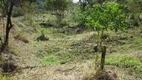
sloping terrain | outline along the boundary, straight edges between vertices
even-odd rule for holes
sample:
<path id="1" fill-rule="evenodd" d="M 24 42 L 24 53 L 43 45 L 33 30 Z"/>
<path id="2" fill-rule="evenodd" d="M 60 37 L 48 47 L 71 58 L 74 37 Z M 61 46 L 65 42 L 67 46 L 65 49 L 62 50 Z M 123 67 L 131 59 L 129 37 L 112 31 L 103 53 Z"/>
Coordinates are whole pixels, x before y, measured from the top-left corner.
<path id="1" fill-rule="evenodd" d="M 99 66 L 99 58 L 96 62 L 97 54 L 100 55 L 99 53 L 95 53 L 93 49 L 94 45 L 96 45 L 97 39 L 97 34 L 94 32 L 87 30 L 82 33 L 78 34 L 67 34 L 60 32 L 57 31 L 58 28 L 50 27 L 48 28 L 42 28 L 37 27 L 38 29 L 42 31 L 43 30 L 46 36 L 46 37 L 50 37 L 48 41 L 37 41 L 36 38 L 42 34 L 40 32 L 36 32 L 33 28 L 25 24 L 21 20 L 13 19 L 14 26 L 11 31 L 10 34 L 9 46 L 6 51 L 2 54 L 3 58 L 9 60 L 7 61 L 11 62 L 18 67 L 17 68 L 10 76 L 10 79 L 15 80 L 93 80 L 97 79 L 93 76 L 97 74 L 97 70 Z M 105 43 L 104 43 L 107 47 L 106 67 L 105 68 L 108 73 L 115 79 L 111 79 L 113 80 L 141 80 L 142 76 L 141 72 L 142 64 L 140 61 L 142 61 L 142 57 L 141 55 L 142 49 L 141 45 L 142 43 L 141 36 L 142 36 L 141 32 L 142 32 L 141 28 L 137 29 L 134 29 L 136 30 L 131 29 L 125 32 L 121 32 L 115 33 L 111 31 L 109 31 L 106 35 Z M 127 55 L 131 55 L 127 57 L 126 58 Z M 137 70 L 136 72 L 133 70 Z"/>

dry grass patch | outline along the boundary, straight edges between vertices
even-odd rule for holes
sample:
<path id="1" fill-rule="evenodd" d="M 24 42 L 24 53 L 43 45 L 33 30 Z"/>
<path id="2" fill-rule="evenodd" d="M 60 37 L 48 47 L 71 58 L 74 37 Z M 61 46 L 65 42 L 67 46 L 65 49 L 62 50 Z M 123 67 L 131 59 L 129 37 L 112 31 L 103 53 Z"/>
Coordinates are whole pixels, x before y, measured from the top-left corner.
<path id="1" fill-rule="evenodd" d="M 14 35 L 14 39 L 20 40 L 21 41 L 25 43 L 29 43 L 30 41 L 28 38 L 29 35 L 26 35 L 22 33 L 17 34 L 15 37 Z"/>

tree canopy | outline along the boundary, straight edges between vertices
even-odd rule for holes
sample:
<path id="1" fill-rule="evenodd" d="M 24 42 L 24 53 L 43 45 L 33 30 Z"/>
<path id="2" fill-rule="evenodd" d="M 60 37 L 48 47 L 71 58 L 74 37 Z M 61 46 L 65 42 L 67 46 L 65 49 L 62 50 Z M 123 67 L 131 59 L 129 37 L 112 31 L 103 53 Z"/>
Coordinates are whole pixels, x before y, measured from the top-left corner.
<path id="1" fill-rule="evenodd" d="M 93 7 L 90 7 L 90 5 L 85 8 L 85 11 L 83 11 L 79 12 L 78 16 L 80 17 L 78 18 L 84 22 L 86 27 L 96 30 L 98 33 L 98 46 L 101 47 L 102 43 L 103 39 L 102 41 L 103 34 L 104 36 L 104 31 L 109 29 L 112 30 L 118 31 L 117 30 L 119 29 L 123 30 L 127 27 L 125 26 L 126 24 L 126 15 L 121 8 L 121 7 L 118 3 L 114 2 L 105 2 L 102 4 L 94 4 Z"/>
<path id="2" fill-rule="evenodd" d="M 97 4 L 93 5 L 93 8 L 88 7 L 90 6 L 86 7 L 86 10 L 83 12 L 81 17 L 82 17 L 84 21 L 85 19 L 85 25 L 88 27 L 94 28 L 99 30 L 104 29 L 124 29 L 125 27 L 125 21 L 126 17 L 124 16 L 126 16 L 122 9 L 121 8 L 121 7 L 118 3 L 114 2 L 108 2 L 101 4 Z"/>

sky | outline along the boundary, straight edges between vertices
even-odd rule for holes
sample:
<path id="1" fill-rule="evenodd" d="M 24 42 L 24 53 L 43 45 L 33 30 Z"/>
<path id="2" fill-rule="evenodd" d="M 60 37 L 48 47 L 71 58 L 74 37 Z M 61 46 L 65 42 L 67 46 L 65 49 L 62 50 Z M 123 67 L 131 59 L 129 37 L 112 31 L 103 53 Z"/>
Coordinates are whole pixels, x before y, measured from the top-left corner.
<path id="1" fill-rule="evenodd" d="M 79 2 L 79 0 L 73 0 L 74 4 L 75 3 Z"/>

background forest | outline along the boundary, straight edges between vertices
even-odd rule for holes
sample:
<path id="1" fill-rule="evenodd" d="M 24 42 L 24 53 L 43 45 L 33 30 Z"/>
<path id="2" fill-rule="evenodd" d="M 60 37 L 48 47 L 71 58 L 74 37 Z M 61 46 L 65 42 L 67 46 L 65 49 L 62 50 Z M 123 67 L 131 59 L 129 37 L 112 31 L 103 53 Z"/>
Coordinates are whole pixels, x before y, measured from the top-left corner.
<path id="1" fill-rule="evenodd" d="M 142 0 L 78 0 L 78 2 L 71 0 L 0 0 L 0 80 L 142 80 Z"/>

